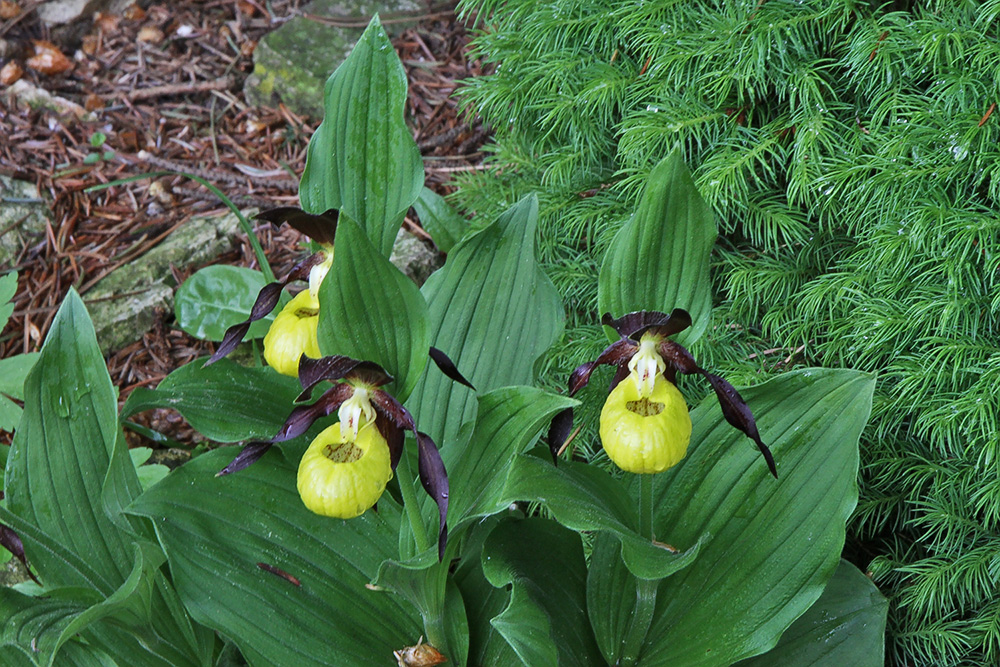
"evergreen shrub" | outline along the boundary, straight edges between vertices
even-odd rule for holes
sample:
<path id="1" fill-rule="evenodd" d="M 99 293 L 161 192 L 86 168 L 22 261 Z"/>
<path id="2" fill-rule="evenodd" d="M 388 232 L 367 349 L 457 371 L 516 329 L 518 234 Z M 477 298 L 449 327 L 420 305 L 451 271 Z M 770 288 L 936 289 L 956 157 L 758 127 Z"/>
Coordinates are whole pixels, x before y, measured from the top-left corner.
<path id="1" fill-rule="evenodd" d="M 567 332 L 547 363 L 568 370 L 593 353 L 595 299 L 599 258 L 633 207 L 648 169 L 678 144 L 695 172 L 695 182 L 718 216 L 722 237 L 716 251 L 714 324 L 694 351 L 738 380 L 755 384 L 779 369 L 808 364 L 873 370 L 879 377 L 872 419 L 862 439 L 862 498 L 853 519 L 847 553 L 892 598 L 888 653 L 897 665 L 980 665 L 1000 663 L 1000 399 L 1000 111 L 1000 1 L 745 0 L 740 2 L 645 0 L 462 0 L 461 10 L 482 23 L 475 47 L 495 73 L 465 82 L 461 99 L 495 129 L 491 170 L 462 176 L 454 202 L 480 214 L 501 211 L 529 191 L 541 195 L 542 261 L 570 307 Z"/>

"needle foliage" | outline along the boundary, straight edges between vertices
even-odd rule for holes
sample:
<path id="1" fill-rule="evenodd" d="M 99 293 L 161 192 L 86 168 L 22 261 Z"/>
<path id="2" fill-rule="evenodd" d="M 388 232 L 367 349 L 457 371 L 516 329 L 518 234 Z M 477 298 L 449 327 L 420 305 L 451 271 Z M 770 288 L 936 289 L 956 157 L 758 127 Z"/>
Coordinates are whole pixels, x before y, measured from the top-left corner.
<path id="1" fill-rule="evenodd" d="M 699 0 L 463 0 L 461 8 L 481 21 L 475 48 L 496 72 L 464 83 L 461 100 L 495 128 L 492 171 L 463 176 L 455 202 L 478 213 L 503 210 L 528 191 L 540 193 L 541 259 L 570 309 L 566 336 L 547 362 L 567 371 L 594 351 L 579 341 L 592 340 L 598 260 L 637 200 L 643 179 L 653 164 L 679 144 L 704 197 L 716 210 L 723 235 L 717 247 L 715 323 L 695 352 L 743 383 L 755 383 L 779 368 L 805 363 L 878 372 L 873 418 L 862 439 L 862 497 L 852 523 L 848 553 L 892 599 L 888 653 L 898 665 L 980 665 L 1000 662 L 1000 400 L 1000 110 L 1000 1 Z"/>

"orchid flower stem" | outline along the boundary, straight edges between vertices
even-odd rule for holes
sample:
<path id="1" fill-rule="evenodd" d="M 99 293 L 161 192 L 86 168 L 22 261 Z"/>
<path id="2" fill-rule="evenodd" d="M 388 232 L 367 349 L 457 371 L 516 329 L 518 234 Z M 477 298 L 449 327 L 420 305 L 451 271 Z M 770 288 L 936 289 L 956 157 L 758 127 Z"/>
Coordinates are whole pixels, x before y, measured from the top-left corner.
<path id="1" fill-rule="evenodd" d="M 411 469 L 408 456 L 405 451 L 400 458 L 396 473 L 403 502 L 415 541 L 418 553 L 425 551 L 431 544 L 427 535 L 426 527 L 421 517 L 414 482 L 414 476 Z"/>
<path id="2" fill-rule="evenodd" d="M 651 623 L 656 601 L 659 580 L 636 578 L 636 601 L 631 623 L 626 634 L 620 664 L 626 666 L 635 664 Z M 640 532 L 645 539 L 653 540 L 652 520 L 653 516 L 653 474 L 640 474 L 639 514 L 640 522 Z"/>

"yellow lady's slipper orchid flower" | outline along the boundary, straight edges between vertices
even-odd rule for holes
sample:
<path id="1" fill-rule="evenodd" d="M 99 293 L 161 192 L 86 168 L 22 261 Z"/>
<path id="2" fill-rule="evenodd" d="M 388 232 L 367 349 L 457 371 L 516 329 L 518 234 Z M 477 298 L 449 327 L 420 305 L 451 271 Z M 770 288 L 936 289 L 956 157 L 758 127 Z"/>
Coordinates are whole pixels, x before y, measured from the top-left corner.
<path id="1" fill-rule="evenodd" d="M 778 477 L 772 454 L 761 438 L 751 411 L 736 389 L 724 379 L 701 368 L 685 348 L 667 338 L 691 326 L 691 316 L 682 309 L 676 309 L 669 315 L 659 312 L 635 311 L 615 320 L 609 313 L 603 316 L 602 323 L 617 330 L 621 338 L 609 346 L 594 360 L 577 367 L 570 377 L 569 390 L 571 396 L 587 384 L 591 374 L 599 364 L 617 366 L 610 393 L 601 414 L 600 435 L 604 448 L 613 462 L 624 470 L 637 473 L 657 473 L 674 466 L 685 456 L 693 426 L 684 399 L 674 383 L 676 373 L 701 375 L 708 380 L 717 395 L 725 420 L 754 441 L 764 458 L 772 475 Z M 550 446 L 556 453 L 563 439 L 556 435 L 570 430 L 572 413 L 560 419 L 550 432 Z"/>
<path id="2" fill-rule="evenodd" d="M 656 376 L 652 391 L 646 396 L 641 395 L 636 382 L 622 381 L 609 394 L 602 410 L 600 420 L 600 437 L 604 448 L 610 459 L 620 468 L 628 472 L 648 474 L 661 472 L 675 465 L 685 456 L 692 431 L 692 424 L 684 398 L 676 387 L 661 376 Z"/>
<path id="3" fill-rule="evenodd" d="M 312 359 L 321 357 L 317 335 L 319 302 L 311 294 L 309 290 L 303 290 L 290 301 L 275 318 L 263 340 L 265 361 L 281 374 L 297 377 L 300 357 L 304 354 Z"/>
<path id="4" fill-rule="evenodd" d="M 312 442 L 300 461 L 297 476 L 297 488 L 304 505 L 314 513 L 346 520 L 359 516 L 374 505 L 382 494 L 393 473 L 387 441 L 372 422 L 364 422 L 355 436 L 350 430 L 343 431 L 339 422 L 322 431 Z"/>
<path id="5" fill-rule="evenodd" d="M 322 250 L 295 265 L 283 280 L 269 283 L 260 290 L 247 319 L 229 327 L 215 352 L 206 362 L 206 366 L 216 362 L 233 351 L 247 334 L 252 323 L 266 317 L 278 304 L 283 289 L 290 283 L 296 281 L 307 281 L 313 302 L 317 300 L 320 285 L 332 266 L 334 254 L 334 242 L 339 212 L 332 209 L 320 214 L 311 214 L 294 207 L 280 207 L 262 212 L 256 217 L 272 223 L 276 227 L 286 223 L 319 243 Z M 298 355 L 292 361 L 290 355 L 278 364 L 268 361 L 283 373 L 295 376 L 297 367 Z M 309 356 L 318 357 L 320 353 L 316 350 Z M 315 323 L 312 330 L 315 339 Z"/>
<path id="6" fill-rule="evenodd" d="M 338 355 L 315 359 L 304 357 L 297 361 L 297 375 L 304 392 L 299 397 L 300 404 L 293 409 L 277 434 L 268 441 L 248 443 L 218 475 L 228 475 L 244 469 L 259 460 L 271 446 L 303 435 L 315 421 L 337 412 L 339 421 L 321 432 L 311 443 L 300 463 L 297 477 L 298 490 L 306 507 L 319 514 L 346 519 L 358 516 L 374 505 L 383 492 L 402 456 L 406 430 L 415 436 L 419 477 L 424 489 L 437 505 L 439 514 L 438 555 L 443 558 L 447 535 L 446 519 L 449 491 L 447 472 L 436 445 L 430 437 L 418 430 L 410 412 L 382 388 L 394 380 L 379 364 Z M 443 352 L 432 348 L 432 357 L 446 375 L 471 387 Z M 314 389 L 322 382 L 333 383 L 314 403 L 306 404 Z"/>

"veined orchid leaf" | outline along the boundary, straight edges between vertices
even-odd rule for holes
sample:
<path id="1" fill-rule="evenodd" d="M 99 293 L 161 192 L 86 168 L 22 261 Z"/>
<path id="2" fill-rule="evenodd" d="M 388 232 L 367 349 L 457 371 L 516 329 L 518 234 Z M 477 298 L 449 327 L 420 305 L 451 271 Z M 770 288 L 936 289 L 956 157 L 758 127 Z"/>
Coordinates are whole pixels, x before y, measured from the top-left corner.
<path id="1" fill-rule="evenodd" d="M 134 390 L 127 400 L 122 410 L 123 419 L 140 412 L 155 408 L 171 408 L 180 412 L 197 431 L 208 438 L 221 442 L 234 442 L 250 439 L 267 439 L 275 435 L 285 422 L 301 389 L 296 379 L 281 375 L 270 368 L 248 368 L 223 358 L 213 365 L 204 366 L 203 360 L 196 360 L 172 372 L 154 389 L 141 387 Z"/>
<path id="2" fill-rule="evenodd" d="M 464 236 L 469 229 L 469 222 L 460 215 L 439 195 L 427 187 L 423 187 L 413 206 L 419 218 L 421 225 L 431 236 L 438 249 L 444 253 L 448 253 Z"/>
<path id="3" fill-rule="evenodd" d="M 395 50 L 376 15 L 347 58 L 327 80 L 324 92 L 325 118 L 309 142 L 306 166 L 300 182 L 299 195 L 304 211 L 317 214 L 334 209 L 358 222 L 381 254 L 388 257 L 406 212 L 419 195 L 424 180 L 423 161 L 403 117 L 406 100 L 406 76 Z"/>
<path id="4" fill-rule="evenodd" d="M 658 163 L 651 172 L 634 215 L 618 232 L 609 247 L 600 271 L 598 293 L 599 311 L 617 318 L 634 311 L 660 311 L 669 313 L 676 307 L 690 312 L 693 325 L 676 336 L 676 341 L 689 346 L 702 335 L 708 325 L 711 306 L 711 284 L 709 276 L 709 259 L 717 234 L 713 211 L 700 196 L 678 149 Z M 616 339 L 618 335 L 607 327 L 609 338 Z"/>
<path id="5" fill-rule="evenodd" d="M 855 667 L 880 667 L 884 665 L 885 631 L 888 601 L 868 578 L 849 562 L 843 559 L 818 600 L 786 630 L 777 646 L 762 655 L 738 663 L 739 667 L 767 667 L 771 665 L 781 665 L 785 667 L 809 667 L 815 665 L 851 665 Z"/>
<path id="6" fill-rule="evenodd" d="M 839 563 L 845 537 L 845 523 L 857 503 L 858 439 L 870 413 L 874 378 L 855 371 L 814 369 L 786 373 L 762 385 L 740 390 L 754 411 L 763 438 L 770 444 L 778 465 L 779 479 L 773 479 L 753 443 L 727 423 L 713 394 L 692 411 L 693 431 L 687 457 L 674 468 L 654 477 L 654 532 L 657 540 L 683 546 L 705 534 L 711 535 L 692 564 L 661 582 L 653 621 L 640 654 L 642 664 L 724 665 L 771 649 L 789 626 L 817 600 Z"/>
<path id="7" fill-rule="evenodd" d="M 530 196 L 520 201 L 486 228 L 462 241 L 452 249 L 444 266 L 429 278 L 422 289 L 430 310 L 431 344 L 445 353 L 480 393 L 506 386 L 531 384 L 535 362 L 560 334 L 564 318 L 562 305 L 555 287 L 538 267 L 535 257 L 535 232 L 538 214 L 537 198 Z M 476 404 L 475 394 L 467 387 L 456 384 L 435 368 L 430 368 L 421 379 L 407 403 L 420 428 L 432 436 L 444 456 L 463 423 L 473 417 Z"/>
<path id="8" fill-rule="evenodd" d="M 376 249 L 355 221 L 343 214 L 340 218 L 334 262 L 320 289 L 320 301 L 318 333 L 320 348 L 324 355 L 342 355 L 379 364 L 396 379 L 387 389 L 402 402 L 416 384 L 428 360 L 429 340 L 428 308 L 420 289 Z"/>
<path id="9" fill-rule="evenodd" d="M 373 660 L 391 661 L 393 651 L 415 643 L 422 631 L 419 615 L 400 597 L 367 589 L 382 562 L 395 557 L 401 509 L 387 493 L 378 503 L 378 510 L 347 521 L 318 516 L 305 508 L 295 489 L 296 463 L 274 447 L 260 463 L 233 475 L 216 478 L 214 474 L 228 462 L 232 454 L 218 451 L 203 455 L 179 468 L 135 501 L 129 511 L 153 519 L 159 540 L 166 551 L 173 581 L 185 606 L 197 620 L 231 638 L 251 664 L 311 666 L 316 665 L 371 665 Z"/>

